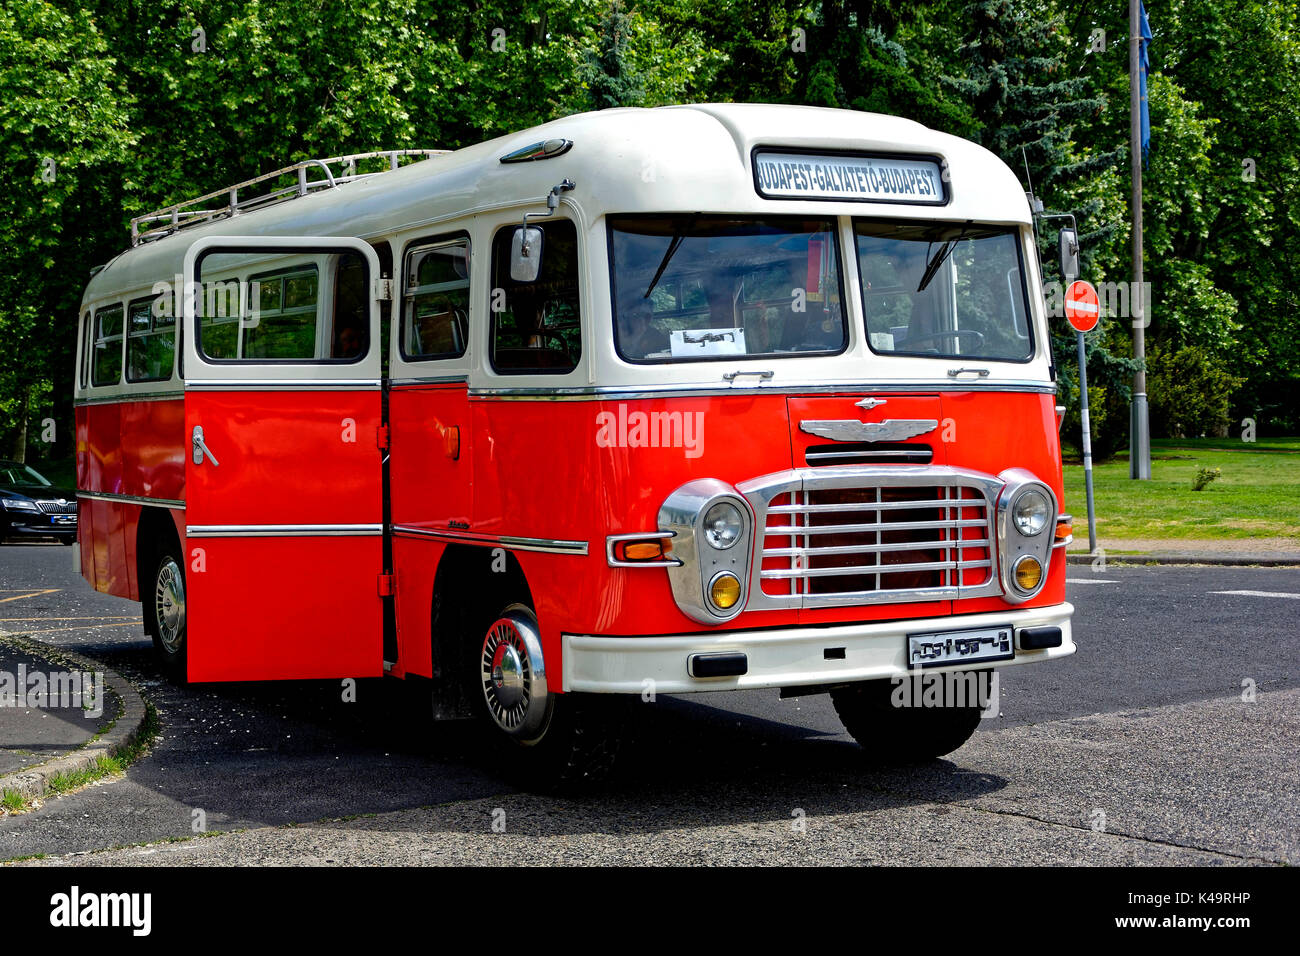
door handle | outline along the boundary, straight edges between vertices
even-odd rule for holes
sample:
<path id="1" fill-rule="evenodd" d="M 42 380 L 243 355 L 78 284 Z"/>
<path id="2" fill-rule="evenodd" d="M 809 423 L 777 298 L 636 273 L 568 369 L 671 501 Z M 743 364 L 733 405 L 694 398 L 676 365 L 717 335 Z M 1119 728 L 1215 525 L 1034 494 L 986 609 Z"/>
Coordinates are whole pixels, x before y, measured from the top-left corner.
<path id="1" fill-rule="evenodd" d="M 205 443 L 203 430 L 202 426 L 194 426 L 192 433 L 192 459 L 195 466 L 202 465 L 205 454 L 215 468 L 220 464 Z"/>

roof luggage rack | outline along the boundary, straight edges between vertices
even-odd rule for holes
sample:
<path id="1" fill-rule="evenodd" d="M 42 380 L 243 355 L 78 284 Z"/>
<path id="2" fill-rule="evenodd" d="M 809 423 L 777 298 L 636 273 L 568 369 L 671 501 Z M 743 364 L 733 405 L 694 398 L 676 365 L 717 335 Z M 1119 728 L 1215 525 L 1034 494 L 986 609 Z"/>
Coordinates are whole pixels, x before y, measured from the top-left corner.
<path id="1" fill-rule="evenodd" d="M 322 159 L 306 160 L 207 194 L 150 212 L 131 220 L 131 246 L 159 239 L 185 228 L 236 215 L 303 196 L 322 189 L 333 189 L 345 183 L 366 179 L 400 167 L 402 159 L 416 161 L 447 154 L 449 150 L 408 149 L 357 153 Z M 249 198 L 241 198 L 241 192 L 259 184 L 269 183 L 296 173 L 296 182 Z M 360 172 L 360 164 L 377 160 L 386 160 L 386 167 L 366 172 Z M 322 176 L 310 179 L 308 171 L 320 171 Z M 203 205 L 219 199 L 224 200 L 222 205 Z M 332 170 L 331 166 L 339 166 L 338 174 Z"/>

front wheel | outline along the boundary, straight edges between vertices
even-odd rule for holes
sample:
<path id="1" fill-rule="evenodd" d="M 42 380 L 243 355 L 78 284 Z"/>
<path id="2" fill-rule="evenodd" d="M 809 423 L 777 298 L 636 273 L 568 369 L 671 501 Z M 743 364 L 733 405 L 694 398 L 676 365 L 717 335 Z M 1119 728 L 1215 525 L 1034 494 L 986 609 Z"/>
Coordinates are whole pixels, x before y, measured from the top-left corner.
<path id="1" fill-rule="evenodd" d="M 527 605 L 516 603 L 505 606 L 484 630 L 472 674 L 471 698 L 503 773 L 525 788 L 564 791 L 578 789 L 604 779 L 612 768 L 622 727 L 620 700 L 596 695 L 557 694 L 548 683 L 536 614 Z"/>
<path id="2" fill-rule="evenodd" d="M 953 752 L 966 743 L 979 726 L 982 706 L 943 700 L 936 706 L 927 706 L 921 695 L 899 694 L 897 682 L 887 679 L 861 682 L 832 690 L 831 697 L 836 711 L 847 731 L 861 746 L 872 761 L 881 764 L 904 764 L 925 762 Z"/>
<path id="3" fill-rule="evenodd" d="M 185 683 L 187 670 L 187 620 L 185 572 L 178 558 L 170 549 L 166 549 L 158 556 L 151 579 L 152 586 L 148 592 L 142 595 L 145 631 L 152 637 L 156 653 L 163 670 L 174 680 Z"/>

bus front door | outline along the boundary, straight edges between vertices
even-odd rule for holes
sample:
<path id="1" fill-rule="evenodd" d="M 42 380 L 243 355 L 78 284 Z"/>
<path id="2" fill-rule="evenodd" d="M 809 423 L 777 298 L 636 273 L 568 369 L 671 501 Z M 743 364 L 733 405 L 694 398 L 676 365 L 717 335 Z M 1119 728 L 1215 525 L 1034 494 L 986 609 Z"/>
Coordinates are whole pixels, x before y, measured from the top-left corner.
<path id="1" fill-rule="evenodd" d="M 380 264 L 372 247 L 357 239 L 278 237 L 204 237 L 186 252 L 181 307 L 185 388 L 187 669 L 191 681 L 364 677 L 382 674 L 383 513 L 379 430 L 381 425 Z"/>

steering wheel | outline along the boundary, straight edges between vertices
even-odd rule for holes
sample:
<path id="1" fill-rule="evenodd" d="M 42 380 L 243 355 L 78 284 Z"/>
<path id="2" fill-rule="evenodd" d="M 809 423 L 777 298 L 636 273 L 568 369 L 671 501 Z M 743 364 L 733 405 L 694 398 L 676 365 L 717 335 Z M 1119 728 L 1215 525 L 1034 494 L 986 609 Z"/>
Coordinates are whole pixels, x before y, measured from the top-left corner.
<path id="1" fill-rule="evenodd" d="M 960 342 L 964 339 L 971 339 L 976 347 L 981 346 L 984 342 L 985 338 L 984 334 L 976 330 L 968 329 L 948 330 L 924 334 L 916 337 L 908 337 L 902 343 L 898 343 L 903 349 L 908 350 L 917 343 L 945 338 L 956 339 Z"/>

